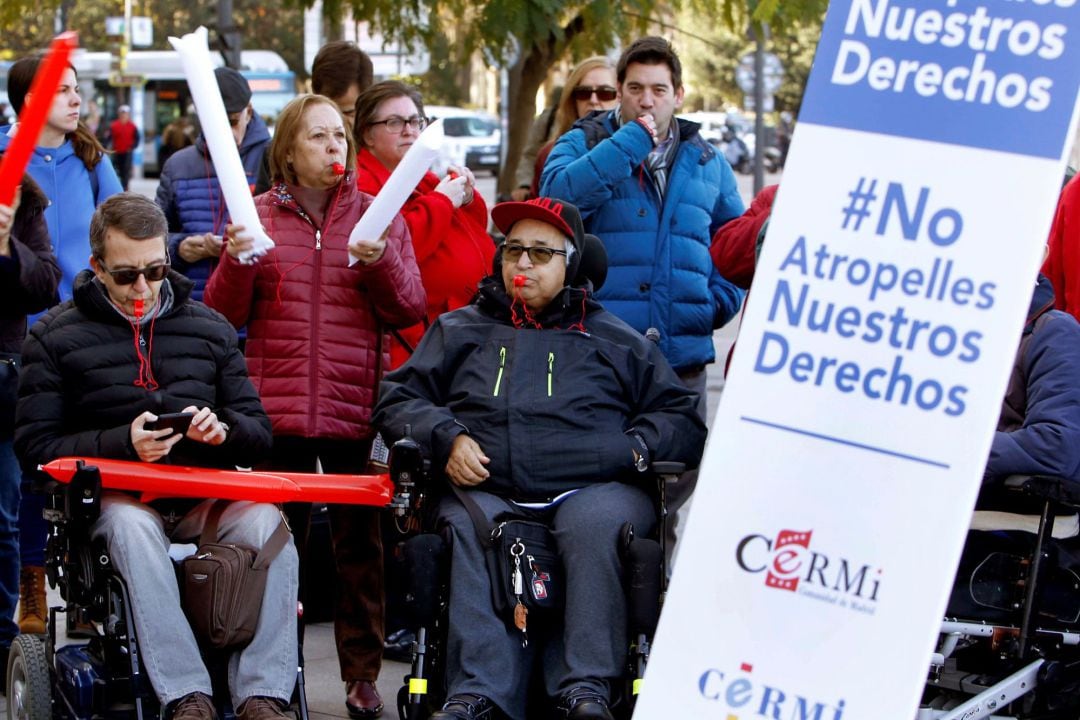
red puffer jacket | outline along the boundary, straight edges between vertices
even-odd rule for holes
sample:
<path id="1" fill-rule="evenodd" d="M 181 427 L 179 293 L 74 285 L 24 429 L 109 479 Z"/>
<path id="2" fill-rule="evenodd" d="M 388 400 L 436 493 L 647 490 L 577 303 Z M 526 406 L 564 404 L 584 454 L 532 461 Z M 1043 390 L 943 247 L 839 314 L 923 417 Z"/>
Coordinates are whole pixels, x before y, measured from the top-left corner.
<path id="1" fill-rule="evenodd" d="M 250 375 L 272 421 L 274 436 L 360 439 L 368 437 L 376 387 L 389 362 L 387 328 L 411 326 L 424 317 L 425 295 L 405 222 L 398 216 L 392 223 L 384 255 L 376 263 L 348 265 L 347 240 L 352 229 L 373 198 L 357 190 L 354 178 L 346 175 L 329 205 L 321 231 L 316 227 L 282 183 L 254 199 L 262 223 L 276 247 L 252 265 L 243 265 L 224 252 L 205 289 L 204 303 L 222 312 L 235 327 L 248 326 L 246 353 Z"/>
<path id="2" fill-rule="evenodd" d="M 402 208 L 401 214 L 408 226 L 427 297 L 427 321 L 431 322 L 442 313 L 468 305 L 477 291 L 478 282 L 491 273 L 495 245 L 487 233 L 488 216 L 486 204 L 478 192 L 471 203 L 455 210 L 447 196 L 434 192 L 440 180 L 435 174 L 428 172 Z M 358 186 L 361 191 L 375 195 L 383 188 L 391 173 L 368 149 L 362 149 L 358 154 Z M 426 327 L 417 325 L 403 330 L 400 335 L 415 349 Z M 392 344 L 391 367 L 398 368 L 408 357 L 410 353 L 395 340 Z"/>

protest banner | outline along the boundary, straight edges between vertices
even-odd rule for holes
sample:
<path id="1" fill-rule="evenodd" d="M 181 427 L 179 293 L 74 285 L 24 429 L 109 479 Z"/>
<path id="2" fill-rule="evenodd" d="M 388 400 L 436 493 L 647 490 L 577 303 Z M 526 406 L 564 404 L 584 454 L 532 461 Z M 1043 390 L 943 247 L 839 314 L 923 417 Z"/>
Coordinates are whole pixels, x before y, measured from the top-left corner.
<path id="1" fill-rule="evenodd" d="M 1075 1 L 839 0 L 830 6 L 725 388 L 710 439 L 635 718 L 758 718 L 832 720 L 911 720 L 914 716 L 983 472 L 1061 183 L 1070 131 L 1076 122 L 1080 40 Z"/>

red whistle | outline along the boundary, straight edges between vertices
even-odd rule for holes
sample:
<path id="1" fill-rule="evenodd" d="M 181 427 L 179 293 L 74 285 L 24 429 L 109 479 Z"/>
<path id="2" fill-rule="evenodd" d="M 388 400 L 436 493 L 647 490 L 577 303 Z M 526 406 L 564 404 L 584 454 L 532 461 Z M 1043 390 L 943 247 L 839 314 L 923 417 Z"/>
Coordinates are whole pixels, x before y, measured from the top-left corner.
<path id="1" fill-rule="evenodd" d="M 345 171 L 345 166 L 340 163 L 333 163 L 331 167 L 333 173 L 338 176 L 344 175 Z"/>
<path id="2" fill-rule="evenodd" d="M 524 275 L 515 275 L 513 278 L 513 283 L 515 287 L 522 287 L 526 284 L 527 280 Z"/>
<path id="3" fill-rule="evenodd" d="M 142 317 L 144 313 L 144 301 L 141 297 L 134 300 L 134 314 L 137 319 Z"/>
<path id="4" fill-rule="evenodd" d="M 454 180 L 458 178 L 459 177 L 458 173 L 451 171 L 447 174 L 450 180 Z"/>

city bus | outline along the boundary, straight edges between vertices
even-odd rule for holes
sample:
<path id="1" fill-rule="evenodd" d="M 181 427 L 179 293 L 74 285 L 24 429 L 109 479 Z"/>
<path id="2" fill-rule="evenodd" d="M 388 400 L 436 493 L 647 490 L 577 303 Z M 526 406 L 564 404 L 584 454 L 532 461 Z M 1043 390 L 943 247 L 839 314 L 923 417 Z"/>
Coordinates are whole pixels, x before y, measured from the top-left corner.
<path id="1" fill-rule="evenodd" d="M 135 153 L 134 166 L 142 169 L 143 176 L 154 177 L 160 172 L 157 161 L 162 129 L 185 114 L 194 119 L 194 109 L 178 54 L 173 51 L 132 51 L 128 53 L 124 81 L 141 80 L 132 85 L 116 87 L 109 82 L 113 74 L 111 54 L 107 52 L 79 51 L 73 53 L 72 62 L 76 69 L 84 102 L 84 114 L 88 113 L 91 102 L 95 103 L 101 116 L 100 136 L 123 103 L 131 106 L 133 120 L 139 128 L 143 138 L 142 147 Z M 242 50 L 240 73 L 247 79 L 252 90 L 252 106 L 272 128 L 279 112 L 296 94 L 296 76 L 277 52 L 265 50 Z M 212 59 L 216 66 L 224 65 L 220 54 L 212 53 Z"/>

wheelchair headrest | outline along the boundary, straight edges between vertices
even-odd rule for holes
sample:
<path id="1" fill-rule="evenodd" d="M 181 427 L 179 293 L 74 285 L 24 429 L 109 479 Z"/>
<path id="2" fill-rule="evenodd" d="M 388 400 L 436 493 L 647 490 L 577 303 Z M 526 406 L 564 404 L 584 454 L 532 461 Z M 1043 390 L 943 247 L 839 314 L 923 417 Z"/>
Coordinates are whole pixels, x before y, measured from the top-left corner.
<path id="1" fill-rule="evenodd" d="M 585 285 L 586 280 L 592 281 L 594 291 L 599 290 L 605 282 L 608 268 L 608 259 L 605 246 L 597 236 L 586 233 L 583 237 L 581 252 L 581 259 L 578 265 L 577 273 L 571 284 L 575 286 Z"/>

